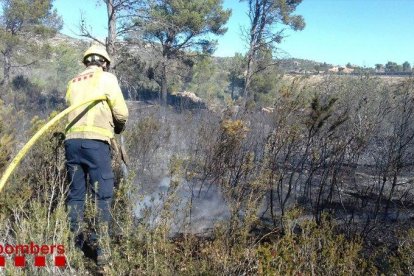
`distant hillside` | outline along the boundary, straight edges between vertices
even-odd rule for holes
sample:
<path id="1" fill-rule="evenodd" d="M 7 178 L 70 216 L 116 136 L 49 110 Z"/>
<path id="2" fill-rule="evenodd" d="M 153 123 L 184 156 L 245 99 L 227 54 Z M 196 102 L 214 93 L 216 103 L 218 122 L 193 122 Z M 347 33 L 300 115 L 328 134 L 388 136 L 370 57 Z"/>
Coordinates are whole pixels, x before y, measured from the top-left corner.
<path id="1" fill-rule="evenodd" d="M 312 60 L 301 59 L 295 58 L 291 58 L 287 59 L 279 59 L 279 69 L 286 73 L 291 72 L 305 72 L 315 71 L 316 66 L 325 66 L 331 69 L 332 65 Z M 86 40 L 82 39 L 75 38 L 64 34 L 59 33 L 55 37 L 50 39 L 49 42 L 54 46 L 63 44 L 81 49 L 86 48 L 90 42 Z M 233 57 L 212 57 L 215 64 L 219 67 L 227 68 Z M 142 55 L 142 51 L 133 51 Z"/>
<path id="2" fill-rule="evenodd" d="M 315 61 L 311 60 L 292 58 L 288 58 L 290 59 L 284 59 L 280 60 L 279 67 L 282 71 L 287 72 L 315 72 L 317 67 L 324 67 L 328 68 L 332 67 L 332 65 Z"/>
<path id="3" fill-rule="evenodd" d="M 299 73 L 312 72 L 316 72 L 317 67 L 321 68 L 328 69 L 333 67 L 333 65 L 325 63 L 312 60 L 301 59 L 295 58 L 290 58 L 286 59 L 282 59 L 278 60 L 278 69 L 285 73 L 295 72 Z M 221 66 L 229 63 L 233 57 L 213 57 L 216 64 L 221 67 Z"/>
<path id="4" fill-rule="evenodd" d="M 82 49 L 88 46 L 89 42 L 85 40 L 81 39 L 79 39 L 60 33 L 58 33 L 55 37 L 48 39 L 48 42 L 53 46 L 61 45 L 64 44 L 68 46 L 79 47 Z"/>

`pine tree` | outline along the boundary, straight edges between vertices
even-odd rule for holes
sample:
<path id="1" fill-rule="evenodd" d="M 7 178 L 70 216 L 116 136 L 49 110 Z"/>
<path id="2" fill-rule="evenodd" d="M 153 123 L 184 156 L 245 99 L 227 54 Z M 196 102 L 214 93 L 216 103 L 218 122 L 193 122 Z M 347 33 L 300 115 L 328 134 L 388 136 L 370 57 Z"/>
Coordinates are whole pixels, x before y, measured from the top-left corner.
<path id="1" fill-rule="evenodd" d="M 245 101 L 253 100 L 254 96 L 249 90 L 254 75 L 259 71 L 264 70 L 257 65 L 263 64 L 261 58 L 264 56 L 260 53 L 270 50 L 274 53 L 284 37 L 285 28 L 288 27 L 294 30 L 301 30 L 306 26 L 302 16 L 293 14 L 302 0 L 240 0 L 240 3 L 244 1 L 248 2 L 248 15 L 251 23 L 248 30 L 245 30 L 245 34 L 249 47 L 246 60 L 247 66 L 245 77 L 243 96 L 245 97 Z M 268 66 L 273 65 L 268 62 Z"/>
<path id="2" fill-rule="evenodd" d="M 52 7 L 53 0 L 0 0 L 2 7 L 2 13 L 0 19 L 0 51 L 3 63 L 3 85 L 9 85 L 12 68 L 28 66 L 34 64 L 37 60 L 35 55 L 39 48 L 39 41 L 51 36 L 54 36 L 58 30 L 62 27 L 62 22 L 56 11 Z"/>
<path id="3" fill-rule="evenodd" d="M 185 1 L 177 0 L 156 0 L 156 1 L 146 1 L 146 13 L 140 16 L 138 23 L 143 29 L 143 37 L 144 41 L 151 44 L 158 53 L 159 59 L 152 70 L 155 81 L 159 84 L 162 96 L 162 103 L 165 105 L 167 101 L 167 92 L 171 76 L 175 73 L 178 65 L 191 65 L 192 61 L 188 59 L 190 52 L 192 57 L 202 54 L 209 54 L 214 53 L 215 41 L 208 37 L 209 34 L 218 35 L 224 34 L 227 30 L 224 26 L 231 14 L 230 10 L 224 10 L 222 6 L 222 0 L 189 0 Z"/>

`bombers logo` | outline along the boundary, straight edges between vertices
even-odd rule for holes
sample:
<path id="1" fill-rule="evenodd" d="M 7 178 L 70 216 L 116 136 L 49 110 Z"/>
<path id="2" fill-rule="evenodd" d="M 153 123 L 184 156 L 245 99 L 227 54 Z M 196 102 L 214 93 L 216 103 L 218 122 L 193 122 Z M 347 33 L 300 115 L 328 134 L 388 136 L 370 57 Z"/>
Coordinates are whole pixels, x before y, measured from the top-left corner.
<path id="1" fill-rule="evenodd" d="M 61 267 L 66 266 L 66 257 L 64 256 L 65 250 L 64 245 L 60 244 L 56 245 L 57 244 L 48 245 L 44 244 L 40 245 L 31 242 L 28 244 L 21 244 L 15 245 L 5 244 L 0 244 L 0 268 L 5 267 L 14 255 L 14 260 L 13 265 L 17 267 L 25 267 L 29 261 L 26 259 L 27 255 L 33 255 L 33 265 L 36 267 L 46 267 L 46 256 L 50 255 L 54 257 L 54 266 Z"/>

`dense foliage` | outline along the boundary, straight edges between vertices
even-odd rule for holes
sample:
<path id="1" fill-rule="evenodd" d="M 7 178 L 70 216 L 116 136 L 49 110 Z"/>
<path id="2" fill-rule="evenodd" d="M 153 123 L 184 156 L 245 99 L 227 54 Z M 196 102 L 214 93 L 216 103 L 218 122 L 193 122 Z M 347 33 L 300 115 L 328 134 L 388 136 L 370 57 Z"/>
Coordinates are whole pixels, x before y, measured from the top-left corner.
<path id="1" fill-rule="evenodd" d="M 12 68 L 32 65 L 37 61 L 35 55 L 41 52 L 46 56 L 48 49 L 39 47 L 37 41 L 41 39 L 45 39 L 53 35 L 61 28 L 62 24 L 61 20 L 54 9 L 52 9 L 52 1 L 36 0 L 4 0 L 0 1 L 2 10 L 0 24 L 0 49 L 3 65 L 3 77 L 2 84 L 9 85 Z M 43 44 L 42 47 L 48 46 Z"/>
<path id="2" fill-rule="evenodd" d="M 168 85 L 169 97 L 184 91 L 196 93 L 192 100 L 202 100 L 204 108 L 191 109 L 172 97 L 167 107 L 158 105 L 161 90 L 154 78 L 153 62 L 161 60 L 156 54 L 163 46 L 162 41 L 152 47 L 125 41 L 115 46 L 118 63 L 114 71 L 118 76 L 131 112 L 125 136 L 130 159 L 128 178 L 118 177 L 116 196 L 112 208 L 113 222 L 109 236 L 104 236 L 104 243 L 111 260 L 108 273 L 112 275 L 287 275 L 308 274 L 313 275 L 386 274 L 409 275 L 413 273 L 414 235 L 413 215 L 414 203 L 413 182 L 414 132 L 414 80 L 410 78 L 375 76 L 364 70 L 361 74 L 312 74 L 298 70 L 302 66 L 310 71 L 317 63 L 303 60 L 275 60 L 268 48 L 258 53 L 262 60 L 255 60 L 260 71 L 250 77 L 249 89 L 255 93 L 251 103 L 244 108 L 246 57 L 239 54 L 232 58 L 213 58 L 206 55 L 191 60 L 192 64 L 176 70 Z M 73 237 L 69 230 L 65 202 L 68 186 L 61 135 L 65 122 L 61 122 L 47 133 L 25 158 L 0 195 L 1 242 L 11 244 L 34 242 L 41 244 L 64 243 L 68 264 L 65 269 L 58 269 L 50 263 L 42 270 L 29 266 L 23 269 L 7 266 L 4 271 L 9 274 L 56 274 L 67 275 L 95 273 L 97 268 L 89 255 L 85 256 L 73 247 Z M 0 93 L 0 173 L 20 146 L 63 106 L 66 82 L 83 67 L 79 61 L 86 43 L 58 35 L 38 46 L 47 48 L 47 54 L 35 50 L 31 56 L 38 61 L 31 66 L 10 72 L 10 82 L 2 87 Z M 200 2 L 205 13 L 222 1 L 169 1 L 183 10 L 177 15 L 161 1 L 155 1 L 151 15 L 156 16 L 165 13 L 177 22 L 174 26 L 190 21 L 203 30 L 203 22 L 196 13 Z M 95 227 L 93 198 L 88 200 L 84 230 L 87 234 Z M 118 4 L 120 14 L 132 16 L 128 8 L 132 1 L 106 1 Z M 152 28 L 153 34 L 147 39 L 169 39 L 165 29 Z M 218 8 L 221 12 L 215 26 L 215 31 L 220 32 L 229 12 Z M 292 4 L 290 16 L 300 1 L 286 1 Z M 129 31 L 140 24 L 127 26 Z"/>

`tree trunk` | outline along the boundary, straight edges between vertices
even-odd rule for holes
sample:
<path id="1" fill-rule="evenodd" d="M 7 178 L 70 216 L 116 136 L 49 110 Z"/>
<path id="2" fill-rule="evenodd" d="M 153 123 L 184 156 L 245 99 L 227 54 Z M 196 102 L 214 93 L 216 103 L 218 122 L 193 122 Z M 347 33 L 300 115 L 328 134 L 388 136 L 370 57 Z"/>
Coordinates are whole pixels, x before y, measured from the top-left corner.
<path id="1" fill-rule="evenodd" d="M 116 48 L 115 50 L 116 32 L 116 11 L 114 8 L 113 0 L 106 0 L 108 20 L 108 34 L 106 44 L 107 51 L 111 58 L 111 65 L 116 66 L 115 60 Z"/>
<path id="2" fill-rule="evenodd" d="M 3 86 L 5 87 L 9 85 L 10 83 L 11 65 L 11 51 L 9 48 L 5 48 L 7 49 L 3 52 L 4 59 L 3 70 Z"/>
<path id="3" fill-rule="evenodd" d="M 235 79 L 237 78 L 233 77 L 232 76 L 231 85 L 231 99 L 234 100 L 234 96 L 235 84 Z"/>
<path id="4" fill-rule="evenodd" d="M 246 109 L 246 104 L 248 103 L 251 98 L 251 96 L 249 93 L 250 84 L 252 75 L 253 56 L 253 53 L 249 52 L 248 57 L 247 69 L 246 72 L 244 85 L 243 92 L 244 102 L 244 106 Z"/>
<path id="5" fill-rule="evenodd" d="M 168 85 L 167 70 L 167 66 L 165 62 L 163 62 L 162 67 L 161 85 L 161 103 L 163 106 L 167 106 L 167 91 Z"/>

